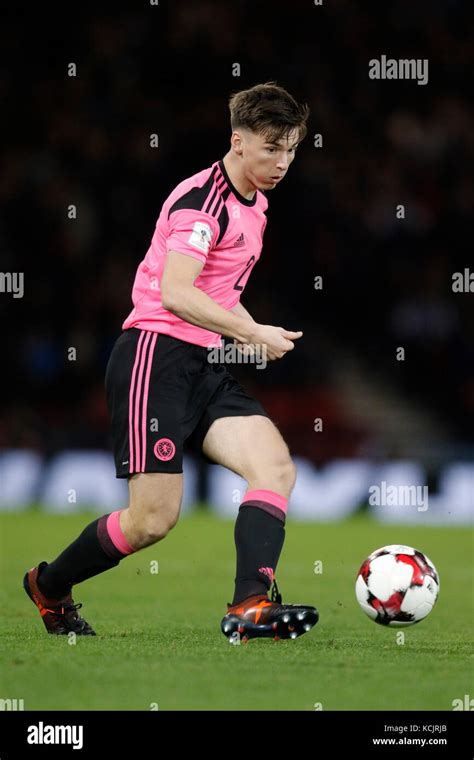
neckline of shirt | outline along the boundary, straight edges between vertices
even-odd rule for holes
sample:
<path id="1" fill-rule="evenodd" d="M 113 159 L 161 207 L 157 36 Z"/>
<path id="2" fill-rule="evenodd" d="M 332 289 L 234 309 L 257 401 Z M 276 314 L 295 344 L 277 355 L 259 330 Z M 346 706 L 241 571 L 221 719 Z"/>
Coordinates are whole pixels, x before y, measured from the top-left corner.
<path id="1" fill-rule="evenodd" d="M 235 187 L 232 183 L 227 172 L 224 164 L 222 158 L 218 162 L 219 167 L 229 187 L 239 202 L 246 206 L 254 206 L 256 202 L 257 198 L 257 194 L 258 190 L 256 190 L 253 199 L 246 199 Z"/>

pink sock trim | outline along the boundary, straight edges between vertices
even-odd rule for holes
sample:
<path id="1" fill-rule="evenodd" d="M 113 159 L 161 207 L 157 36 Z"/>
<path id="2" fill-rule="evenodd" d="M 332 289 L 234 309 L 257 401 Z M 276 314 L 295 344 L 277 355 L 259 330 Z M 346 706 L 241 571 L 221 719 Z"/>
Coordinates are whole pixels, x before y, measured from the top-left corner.
<path id="1" fill-rule="evenodd" d="M 107 531 L 111 540 L 114 545 L 121 553 L 126 555 L 134 552 L 135 550 L 128 543 L 120 526 L 119 516 L 122 510 L 117 510 L 119 511 L 112 512 L 107 519 Z"/>
<path id="2" fill-rule="evenodd" d="M 255 489 L 253 490 L 248 490 L 243 499 L 242 503 L 253 500 L 263 501 L 269 503 L 283 511 L 285 514 L 287 513 L 288 499 L 273 491 L 264 489 Z"/>

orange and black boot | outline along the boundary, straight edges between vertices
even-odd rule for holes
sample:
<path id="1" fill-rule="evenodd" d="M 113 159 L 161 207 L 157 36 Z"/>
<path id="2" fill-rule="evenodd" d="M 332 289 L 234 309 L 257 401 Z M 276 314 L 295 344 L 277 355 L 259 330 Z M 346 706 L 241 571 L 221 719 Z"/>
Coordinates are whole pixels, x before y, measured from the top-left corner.
<path id="1" fill-rule="evenodd" d="M 228 611 L 221 622 L 221 630 L 232 644 L 239 640 L 244 643 L 251 638 L 262 637 L 272 638 L 276 640 L 289 638 L 293 639 L 310 630 L 319 621 L 319 613 L 315 607 L 306 605 L 282 604 L 282 599 L 275 580 L 273 582 L 271 601 L 266 594 L 254 595 L 234 605 L 228 604 Z"/>
<path id="2" fill-rule="evenodd" d="M 48 633 L 59 635 L 67 635 L 72 632 L 78 635 L 96 635 L 90 625 L 76 611 L 81 608 L 82 604 L 74 604 L 71 593 L 60 600 L 46 598 L 38 586 L 37 580 L 42 568 L 46 566 L 48 562 L 41 562 L 38 566 L 31 569 L 24 575 L 23 585 L 27 594 L 37 607 L 41 615 L 44 624 Z"/>

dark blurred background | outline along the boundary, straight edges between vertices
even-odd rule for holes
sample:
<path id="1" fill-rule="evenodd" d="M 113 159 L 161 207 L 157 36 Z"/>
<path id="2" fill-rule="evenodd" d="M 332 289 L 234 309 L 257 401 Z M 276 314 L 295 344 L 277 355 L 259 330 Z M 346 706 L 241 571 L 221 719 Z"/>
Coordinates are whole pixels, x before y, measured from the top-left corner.
<path id="1" fill-rule="evenodd" d="M 316 7 L 313 2 L 160 2 L 156 7 L 146 2 L 121 4 L 4 10 L 1 34 L 2 149 L 0 247 L 2 272 L 25 272 L 24 298 L 0 292 L 3 392 L 0 402 L 0 447 L 37 449 L 47 457 L 64 448 L 110 448 L 110 429 L 103 384 L 107 359 L 131 306 L 131 291 L 136 268 L 146 254 L 163 201 L 179 181 L 210 165 L 228 151 L 230 130 L 227 102 L 230 93 L 273 79 L 311 107 L 309 131 L 283 184 L 269 194 L 268 221 L 261 258 L 241 299 L 257 321 L 305 331 L 293 352 L 262 371 L 250 365 L 234 368 L 239 380 L 265 404 L 295 452 L 319 464 L 338 457 L 412 456 L 429 462 L 472 455 L 474 416 L 474 293 L 453 293 L 452 275 L 474 265 L 471 240 L 474 199 L 472 90 L 473 28 L 470 4 L 456 0 L 374 3 L 333 0 Z M 368 61 L 381 57 L 429 59 L 429 82 L 369 79 Z M 159 134 L 159 148 L 150 148 L 150 134 Z M 68 219 L 68 205 L 77 205 L 77 219 Z M 396 205 L 405 205 L 405 219 L 396 219 Z M 323 419 L 323 433 L 313 431 L 315 418 Z M 68 77 L 68 63 L 77 64 L 77 77 Z M 77 361 L 68 361 L 68 347 L 77 348 Z M 314 134 L 322 134 L 323 147 L 314 147 Z M 395 358 L 399 346 L 405 348 L 405 361 Z M 322 290 L 313 287 L 317 275 L 323 278 Z M 235 63 L 240 64 L 240 76 L 232 76 Z"/>

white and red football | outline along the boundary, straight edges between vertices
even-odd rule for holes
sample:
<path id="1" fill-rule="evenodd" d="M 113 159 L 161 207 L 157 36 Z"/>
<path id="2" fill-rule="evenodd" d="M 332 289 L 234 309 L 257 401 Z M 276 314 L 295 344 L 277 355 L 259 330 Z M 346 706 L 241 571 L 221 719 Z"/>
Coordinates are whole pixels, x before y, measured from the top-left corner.
<path id="1" fill-rule="evenodd" d="M 418 623 L 430 613 L 437 599 L 439 590 L 439 577 L 435 567 L 427 556 L 414 548 L 403 545 L 389 545 L 374 551 L 363 563 L 358 571 L 355 590 L 357 599 L 364 612 L 377 623 L 388 626 L 399 627 Z"/>

